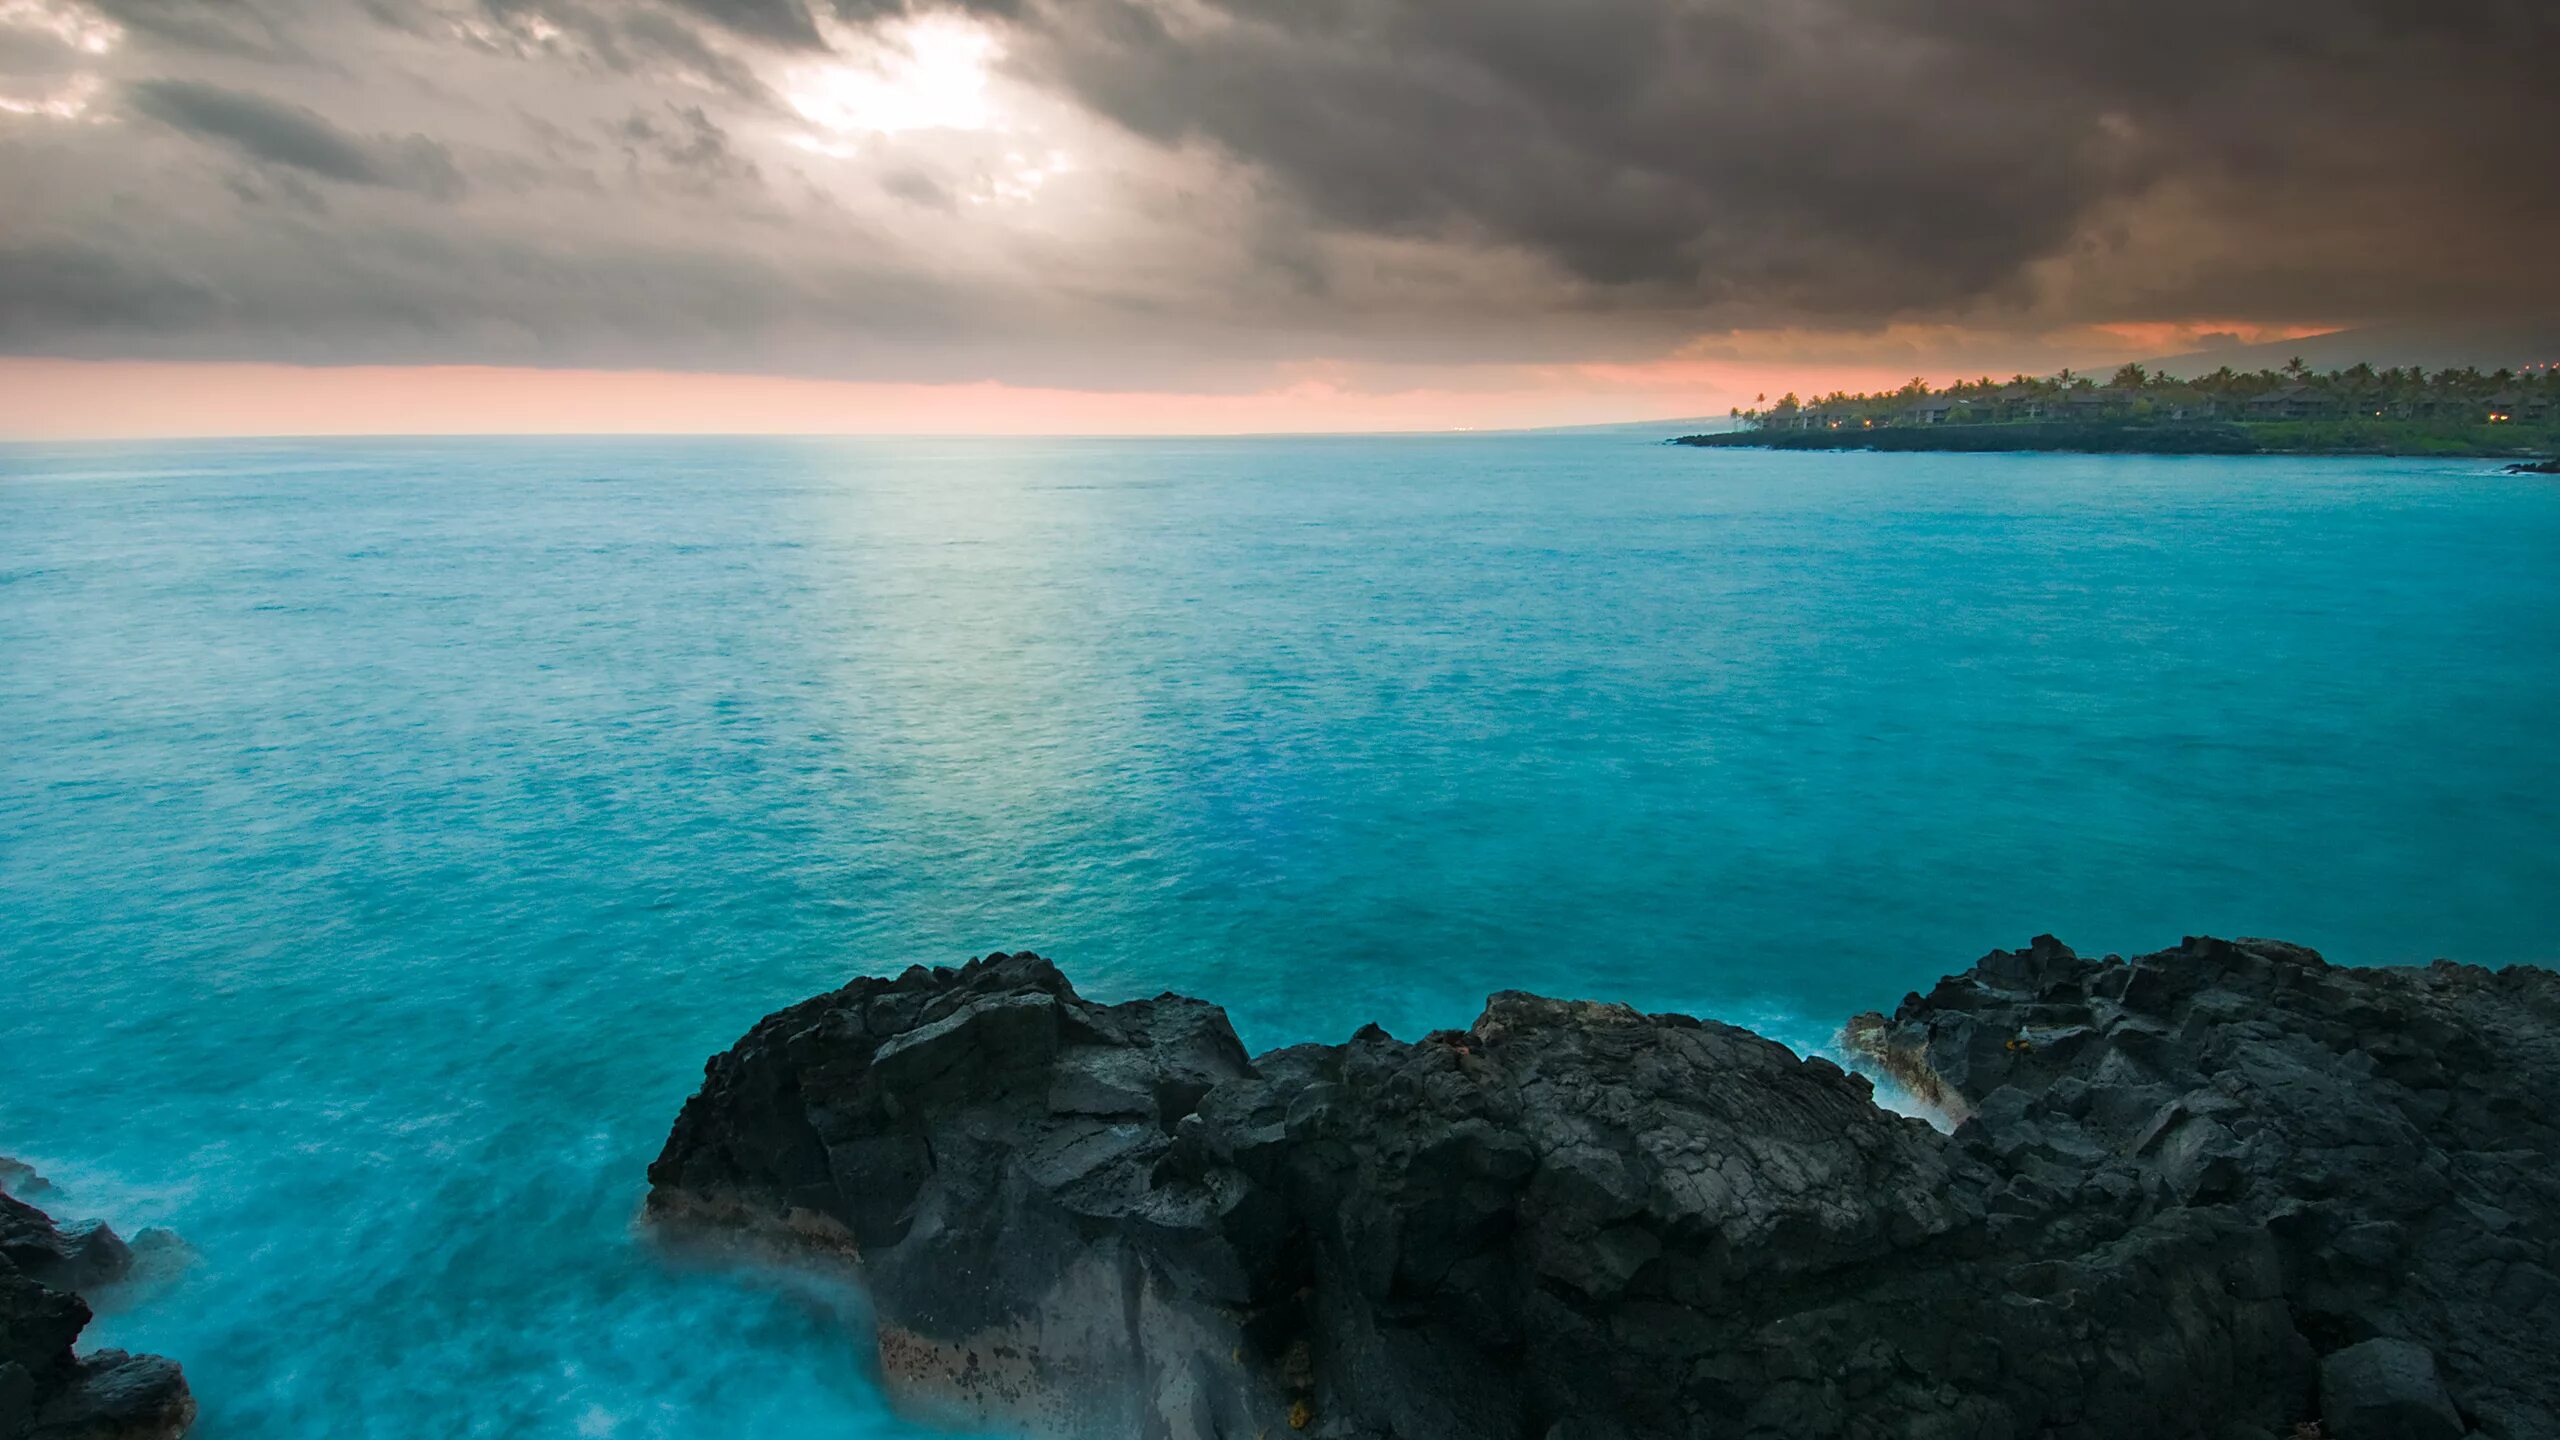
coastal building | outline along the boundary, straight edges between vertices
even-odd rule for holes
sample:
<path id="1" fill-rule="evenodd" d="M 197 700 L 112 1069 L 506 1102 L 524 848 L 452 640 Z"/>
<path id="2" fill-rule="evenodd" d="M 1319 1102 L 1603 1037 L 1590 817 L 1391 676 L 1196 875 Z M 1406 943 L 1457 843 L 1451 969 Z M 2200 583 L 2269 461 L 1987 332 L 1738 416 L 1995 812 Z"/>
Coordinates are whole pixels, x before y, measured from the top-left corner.
<path id="1" fill-rule="evenodd" d="M 2097 387 L 2066 391 L 2062 397 L 2062 414 L 2074 420 L 2091 420 L 2115 417 L 2131 413 L 2137 398 L 2136 392 L 2118 387 Z"/>
<path id="2" fill-rule="evenodd" d="M 2014 382 L 1999 388 L 1986 397 L 1985 403 L 1990 412 L 1990 418 L 1997 420 L 2035 418 L 2041 414 L 2040 396 L 2032 386 Z"/>
<path id="3" fill-rule="evenodd" d="M 2246 404 L 2247 418 L 2257 421 L 2297 420 L 2335 418 L 2343 409 L 2335 397 L 2297 381 L 2263 393 L 2250 399 Z"/>
<path id="4" fill-rule="evenodd" d="M 2482 407 L 2484 418 L 2490 423 L 2542 423 L 2552 417 L 2554 407 L 2548 394 L 2540 388 L 2503 390 L 2486 398 Z"/>
<path id="5" fill-rule="evenodd" d="M 1904 408 L 1897 417 L 1897 424 L 1927 426 L 1951 423 L 1962 423 L 1978 419 L 1982 408 L 1969 399 L 1941 395 L 1923 398 Z"/>
<path id="6" fill-rule="evenodd" d="M 2221 413 L 2221 404 L 2214 396 L 2200 390 L 2181 387 L 2153 391 L 2147 397 L 2151 414 L 2156 417 L 2182 421 L 2212 419 Z"/>

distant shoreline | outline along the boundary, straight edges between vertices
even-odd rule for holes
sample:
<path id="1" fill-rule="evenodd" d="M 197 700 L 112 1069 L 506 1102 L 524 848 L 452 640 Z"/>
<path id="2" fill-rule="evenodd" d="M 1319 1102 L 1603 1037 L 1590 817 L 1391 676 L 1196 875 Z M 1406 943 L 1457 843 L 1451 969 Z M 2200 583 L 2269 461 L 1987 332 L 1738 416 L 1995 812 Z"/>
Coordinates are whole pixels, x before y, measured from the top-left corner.
<path id="1" fill-rule="evenodd" d="M 2541 430 L 2470 433 L 2433 426 L 2347 425 L 2317 422 L 2158 424 L 2065 421 L 1910 427 L 1804 430 L 1745 430 L 1677 436 L 1665 443 L 1705 448 L 1987 453 L 2044 452 L 2181 455 L 2270 455 L 2460 458 L 2534 460 L 2560 452 L 2560 437 Z"/>

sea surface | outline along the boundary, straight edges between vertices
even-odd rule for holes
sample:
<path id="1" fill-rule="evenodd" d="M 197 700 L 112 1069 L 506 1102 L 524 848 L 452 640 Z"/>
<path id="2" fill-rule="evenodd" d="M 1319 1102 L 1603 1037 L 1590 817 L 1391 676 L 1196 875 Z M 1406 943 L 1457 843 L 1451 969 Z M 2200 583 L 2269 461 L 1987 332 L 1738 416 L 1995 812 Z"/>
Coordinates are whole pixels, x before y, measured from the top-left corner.
<path id="1" fill-rule="evenodd" d="M 2044 930 L 2093 952 L 2159 949 L 2188 933 L 2279 935 L 2351 962 L 2560 959 L 2560 483 L 2468 461 L 1710 453 L 1607 433 L 1239 441 L 386 441 L 0 448 L 0 1146 L 53 1176 L 58 1211 L 174 1228 L 197 1252 L 183 1278 L 102 1318 L 92 1339 L 181 1358 L 203 1401 L 203 1438 L 896 1436 L 841 1315 L 776 1280 L 670 1266 L 633 1234 L 644 1171 L 703 1064 L 763 1013 L 859 974 L 1036 947 L 1106 999 L 1179 988 L 1223 1001 L 1250 1046 L 1465 1024 L 1488 991 L 1512 986 L 1720 1016 L 1820 1047 L 1843 1019 Z"/>

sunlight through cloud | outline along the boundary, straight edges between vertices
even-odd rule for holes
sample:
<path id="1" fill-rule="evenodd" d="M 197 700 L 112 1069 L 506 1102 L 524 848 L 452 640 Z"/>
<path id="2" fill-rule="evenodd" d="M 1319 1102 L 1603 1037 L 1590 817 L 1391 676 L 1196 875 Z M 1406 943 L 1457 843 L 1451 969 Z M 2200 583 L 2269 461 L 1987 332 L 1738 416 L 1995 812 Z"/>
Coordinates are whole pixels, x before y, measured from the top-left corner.
<path id="1" fill-rule="evenodd" d="M 932 130 L 979 131 L 993 128 L 997 119 L 987 94 L 990 69 L 999 52 L 994 38 L 983 28 L 956 16 L 931 16 L 897 28 L 868 58 L 809 65 L 794 74 L 783 90 L 793 107 L 822 132 L 813 148 L 828 149 L 862 137 Z"/>
<path id="2" fill-rule="evenodd" d="M 1064 151 L 1051 151 L 1044 157 L 1034 159 L 1018 152 L 1008 152 L 1003 158 L 1003 168 L 982 178 L 982 189 L 966 197 L 973 204 L 1002 203 L 1027 203 L 1035 199 L 1053 177 L 1068 173 L 1073 167 L 1069 156 Z"/>
<path id="3" fill-rule="evenodd" d="M 101 88 L 101 82 L 95 74 L 82 73 L 71 78 L 67 84 L 48 96 L 23 96 L 0 94 L 0 114 L 59 120 L 76 120 L 86 115 Z"/>
<path id="4" fill-rule="evenodd" d="M 0 0 L 0 26 L 48 34 L 67 46 L 87 54 L 102 55 L 114 49 L 123 38 L 123 27 L 82 5 L 60 3 L 60 0 Z"/>

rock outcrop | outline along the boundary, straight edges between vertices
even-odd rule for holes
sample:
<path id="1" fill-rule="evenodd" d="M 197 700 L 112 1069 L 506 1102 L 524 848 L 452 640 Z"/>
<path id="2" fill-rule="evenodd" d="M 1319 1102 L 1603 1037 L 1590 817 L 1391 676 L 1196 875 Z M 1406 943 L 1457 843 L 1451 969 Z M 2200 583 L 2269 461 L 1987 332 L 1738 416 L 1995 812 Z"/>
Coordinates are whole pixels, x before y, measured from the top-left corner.
<path id="1" fill-rule="evenodd" d="M 58 1226 L 42 1211 L 0 1189 L 0 1440 L 175 1440 L 191 1426 L 197 1409 L 177 1364 L 164 1358 L 105 1349 L 78 1356 L 73 1346 L 93 1315 L 81 1292 L 127 1280 L 135 1265 L 134 1252 L 101 1221 Z M 0 1179 L 29 1194 L 48 1188 L 24 1166 L 0 1157 Z"/>
<path id="2" fill-rule="evenodd" d="M 2560 1156 L 2560 977 L 2539 968 L 2333 968 L 2312 951 L 2276 942 L 2199 940 L 2130 962 L 2082 960 L 2048 936 L 2021 953 L 1997 952 L 1886 1017 L 1860 1017 L 1851 1032 L 1894 1076 L 1968 1117 L 1953 1137 L 1999 1170 L 1993 1225 L 2046 1233 L 2102 1214 L 2138 1237 L 2184 1213 L 2262 1241 L 2278 1264 L 2289 1323 L 2322 1359 L 2319 1409 L 2326 1436 L 2560 1436 L 2560 1366 L 2550 1359 L 2560 1318 Z M 2368 1399 L 2387 1378 L 2390 1404 Z"/>
<path id="3" fill-rule="evenodd" d="M 1216 1007 L 1177 995 L 1107 1006 L 1081 999 L 1050 963 L 1028 953 L 862 981 L 770 1016 L 710 1066 L 651 1172 L 650 1216 L 671 1234 L 744 1236 L 857 1274 L 876 1308 L 883 1379 L 924 1412 L 1044 1436 L 1586 1439 L 1659 1436 L 2280 1437 L 2317 1422 L 2334 1436 L 2560 1434 L 2560 1377 L 2540 1354 L 2560 1315 L 2553 1269 L 2560 1151 L 2544 1098 L 2560 1075 L 2560 980 L 2541 970 L 2343 970 L 2291 945 L 2202 941 L 2133 961 L 2084 961 L 2044 938 L 1851 1027 L 1879 1066 L 1961 1119 L 1952 1135 L 1874 1105 L 1868 1081 L 1725 1024 L 1501 993 L 1470 1028 L 1401 1042 L 1378 1030 L 1249 1058 Z"/>

